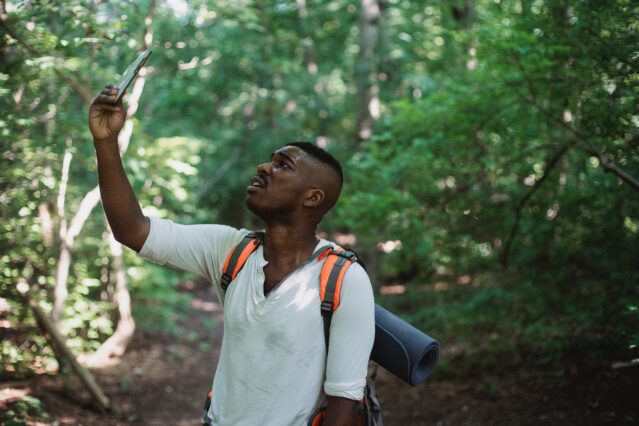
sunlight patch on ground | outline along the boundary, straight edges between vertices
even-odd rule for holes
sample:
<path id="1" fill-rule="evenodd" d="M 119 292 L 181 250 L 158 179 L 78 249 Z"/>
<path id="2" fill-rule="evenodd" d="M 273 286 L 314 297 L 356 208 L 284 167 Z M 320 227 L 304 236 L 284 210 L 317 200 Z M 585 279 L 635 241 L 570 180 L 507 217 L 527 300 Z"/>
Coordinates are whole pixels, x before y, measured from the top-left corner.
<path id="1" fill-rule="evenodd" d="M 7 299 L 0 297 L 0 313 L 6 313 L 11 311 L 11 307 L 9 304 Z"/>
<path id="2" fill-rule="evenodd" d="M 402 241 L 398 240 L 391 240 L 384 242 L 380 242 L 377 244 L 377 248 L 387 254 L 392 252 L 393 251 L 398 250 L 402 248 Z"/>
<path id="3" fill-rule="evenodd" d="M 7 388 L 3 389 L 0 389 L 0 408 L 11 402 L 22 399 L 26 395 L 30 394 L 31 390 L 30 388 L 19 389 L 15 388 Z"/>
<path id="4" fill-rule="evenodd" d="M 473 278 L 469 275 L 462 275 L 457 278 L 457 284 L 464 285 L 466 285 L 470 283 L 472 279 Z"/>
<path id="5" fill-rule="evenodd" d="M 382 295 L 400 295 L 405 293 L 406 291 L 406 287 L 405 285 L 397 284 L 392 284 L 394 285 L 389 285 L 383 286 L 379 289 L 379 293 Z"/>
<path id="6" fill-rule="evenodd" d="M 442 281 L 438 281 L 440 282 L 435 283 L 434 290 L 438 292 L 441 292 L 446 291 L 450 289 L 450 284 Z"/>
<path id="7" fill-rule="evenodd" d="M 213 302 L 209 302 L 198 299 L 193 299 L 191 302 L 191 307 L 194 309 L 207 312 L 216 312 L 221 311 L 221 304 Z"/>

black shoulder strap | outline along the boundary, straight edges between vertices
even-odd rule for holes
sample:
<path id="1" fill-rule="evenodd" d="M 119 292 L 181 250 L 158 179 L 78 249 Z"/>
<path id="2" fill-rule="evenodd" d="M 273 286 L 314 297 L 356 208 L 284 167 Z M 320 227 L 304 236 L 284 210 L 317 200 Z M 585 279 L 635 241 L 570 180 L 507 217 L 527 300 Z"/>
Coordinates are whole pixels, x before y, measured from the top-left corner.
<path id="1" fill-rule="evenodd" d="M 354 250 L 339 248 L 329 251 L 320 272 L 320 285 L 321 313 L 323 318 L 325 343 L 328 353 L 329 341 L 330 327 L 334 311 L 339 307 L 341 291 L 341 287 L 346 271 L 354 262 L 358 262 L 358 258 Z"/>

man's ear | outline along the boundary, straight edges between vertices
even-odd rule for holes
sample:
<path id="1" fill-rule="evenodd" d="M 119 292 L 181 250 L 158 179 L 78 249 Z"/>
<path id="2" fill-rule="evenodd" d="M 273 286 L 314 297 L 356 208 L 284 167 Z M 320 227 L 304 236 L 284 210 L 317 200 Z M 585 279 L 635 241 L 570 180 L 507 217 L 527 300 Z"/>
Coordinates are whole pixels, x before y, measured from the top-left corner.
<path id="1" fill-rule="evenodd" d="M 304 204 L 305 207 L 315 208 L 319 206 L 325 198 L 325 193 L 322 189 L 314 188 L 307 190 L 305 195 Z"/>

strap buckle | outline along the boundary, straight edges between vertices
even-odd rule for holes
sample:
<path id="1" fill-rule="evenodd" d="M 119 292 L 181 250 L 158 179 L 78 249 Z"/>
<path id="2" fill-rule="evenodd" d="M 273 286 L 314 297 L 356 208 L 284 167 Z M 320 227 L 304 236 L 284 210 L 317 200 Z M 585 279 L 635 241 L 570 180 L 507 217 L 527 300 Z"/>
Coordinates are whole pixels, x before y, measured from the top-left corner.
<path id="1" fill-rule="evenodd" d="M 321 312 L 323 316 L 326 315 L 332 315 L 333 309 L 333 301 L 331 300 L 326 300 L 321 302 Z"/>
<path id="2" fill-rule="evenodd" d="M 330 254 L 338 256 L 354 262 L 357 260 L 357 254 L 353 251 L 350 249 L 346 249 L 342 251 L 333 250 Z"/>
<path id="3" fill-rule="evenodd" d="M 225 273 L 223 273 L 221 277 L 221 286 L 224 291 L 226 291 L 227 288 L 232 280 L 231 276 L 229 274 Z"/>

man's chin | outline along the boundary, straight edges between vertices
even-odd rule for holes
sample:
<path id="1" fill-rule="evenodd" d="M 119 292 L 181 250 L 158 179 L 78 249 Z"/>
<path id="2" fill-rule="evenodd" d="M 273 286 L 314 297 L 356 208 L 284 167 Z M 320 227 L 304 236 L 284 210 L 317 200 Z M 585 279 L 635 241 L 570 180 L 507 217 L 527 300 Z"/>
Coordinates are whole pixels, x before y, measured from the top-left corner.
<path id="1" fill-rule="evenodd" d="M 263 215 L 260 213 L 264 211 L 260 207 L 256 205 L 255 201 L 252 198 L 250 193 L 249 193 L 246 198 L 245 202 L 246 206 L 250 212 L 251 212 L 259 218 L 263 220 Z"/>
<path id="2" fill-rule="evenodd" d="M 257 199 L 249 194 L 246 199 L 246 206 L 250 212 L 265 223 L 271 223 L 285 219 L 288 215 L 290 209 L 279 206 L 275 206 L 271 204 L 265 205 L 259 202 L 268 203 L 268 200 L 261 199 Z"/>

